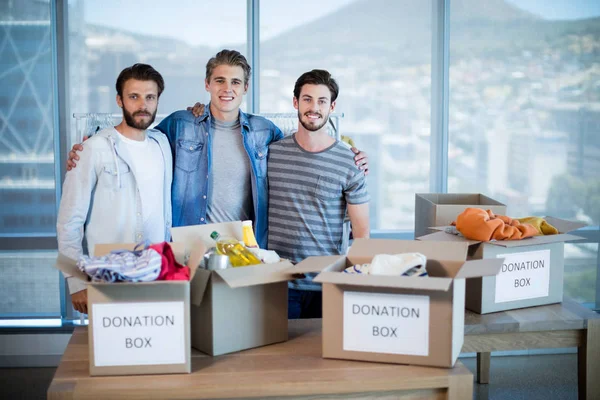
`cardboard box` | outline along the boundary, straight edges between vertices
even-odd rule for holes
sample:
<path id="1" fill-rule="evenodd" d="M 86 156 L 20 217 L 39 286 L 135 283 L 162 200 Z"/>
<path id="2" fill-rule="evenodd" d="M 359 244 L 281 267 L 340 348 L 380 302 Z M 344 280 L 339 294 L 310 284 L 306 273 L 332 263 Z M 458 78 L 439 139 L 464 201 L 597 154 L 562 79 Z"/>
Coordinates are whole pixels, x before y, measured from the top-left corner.
<path id="1" fill-rule="evenodd" d="M 356 239 L 351 247 L 347 256 L 310 257 L 292 268 L 296 273 L 321 272 L 314 280 L 323 284 L 323 357 L 331 358 L 444 367 L 453 367 L 464 343 L 464 315 L 465 279 L 496 274 L 503 263 L 501 259 L 466 261 L 468 248 L 467 243 L 426 242 L 377 239 Z M 356 264 L 369 263 L 376 254 L 396 254 L 405 252 L 420 252 L 426 256 L 429 277 L 405 277 L 347 274 L 342 272 L 346 267 Z"/>
<path id="2" fill-rule="evenodd" d="M 511 240 L 488 242 L 475 241 L 441 231 L 417 238 L 424 241 L 440 241 L 456 243 L 466 243 L 470 246 L 469 253 L 469 260 L 501 258 L 505 259 L 500 272 L 497 276 L 489 276 L 468 280 L 466 287 L 466 308 L 481 314 L 562 302 L 563 298 L 564 250 L 564 241 L 578 240 L 582 238 L 567 233 L 586 225 L 581 223 L 550 217 L 544 217 L 547 221 L 558 229 L 560 233 L 556 235 L 538 236 L 521 240 Z M 445 229 L 440 227 L 435 230 Z"/>
<path id="3" fill-rule="evenodd" d="M 115 283 L 89 282 L 87 286 L 88 305 L 89 369 L 91 376 L 191 373 L 190 324 L 190 281 L 154 281 L 133 283 L 123 282 Z M 56 265 L 58 269 L 84 280 L 88 279 L 86 274 L 78 270 L 75 261 L 59 253 Z M 134 249 L 134 244 L 96 245 L 94 255 L 101 256 L 118 249 Z M 178 261 L 182 262 L 184 258 L 183 245 L 171 244 Z M 191 277 L 193 277 L 199 257 L 190 258 Z"/>
<path id="4" fill-rule="evenodd" d="M 287 281 L 294 278 L 288 270 L 293 266 L 290 262 L 284 260 L 275 264 L 265 264 L 214 271 L 198 269 L 194 279 L 191 297 L 191 327 L 192 347 L 214 356 L 285 341 L 288 337 Z M 209 237 L 212 231 L 242 239 L 242 225 L 240 221 L 224 223 L 181 227 L 171 229 L 174 241 L 203 254 L 205 250 L 215 245 L 215 241 Z"/>
<path id="5" fill-rule="evenodd" d="M 474 207 L 492 210 L 495 214 L 506 215 L 506 205 L 505 205 L 482 194 L 461 194 L 439 193 L 428 193 L 424 194 L 415 194 L 415 238 L 436 232 L 431 227 L 443 226 L 450 225 L 465 208 Z"/>

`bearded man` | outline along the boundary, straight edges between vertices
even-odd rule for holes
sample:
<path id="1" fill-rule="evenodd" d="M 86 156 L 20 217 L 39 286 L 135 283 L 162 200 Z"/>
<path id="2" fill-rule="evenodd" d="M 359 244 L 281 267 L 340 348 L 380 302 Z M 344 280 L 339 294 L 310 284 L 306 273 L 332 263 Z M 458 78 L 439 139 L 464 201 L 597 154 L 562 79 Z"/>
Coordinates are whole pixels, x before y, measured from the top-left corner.
<path id="1" fill-rule="evenodd" d="M 151 65 L 137 63 L 123 70 L 116 81 L 116 102 L 123 112 L 123 120 L 119 125 L 99 131 L 91 138 L 84 142 L 80 160 L 77 166 L 66 173 L 57 221 L 58 251 L 76 261 L 84 252 L 84 244 L 92 257 L 95 244 L 102 243 L 162 242 L 170 239 L 171 215 L 172 154 L 168 139 L 161 131 L 147 128 L 155 121 L 159 99 L 164 89 L 164 79 Z M 87 292 L 84 282 L 74 277 L 67 277 L 73 305 L 78 312 L 87 313 Z"/>

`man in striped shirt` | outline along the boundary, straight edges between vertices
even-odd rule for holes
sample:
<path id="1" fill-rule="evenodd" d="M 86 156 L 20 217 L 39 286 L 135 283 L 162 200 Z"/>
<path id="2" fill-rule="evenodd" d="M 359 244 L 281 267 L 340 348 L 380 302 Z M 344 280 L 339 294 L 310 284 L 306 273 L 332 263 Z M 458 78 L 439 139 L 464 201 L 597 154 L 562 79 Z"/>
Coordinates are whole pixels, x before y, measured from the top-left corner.
<path id="1" fill-rule="evenodd" d="M 353 152 L 344 144 L 328 135 L 326 126 L 330 114 L 334 109 L 339 90 L 337 83 L 326 70 L 313 70 L 300 76 L 295 85 L 293 103 L 298 112 L 299 123 L 297 132 L 270 145 L 268 163 L 269 200 L 268 223 L 268 249 L 277 251 L 280 256 L 297 262 L 314 255 L 337 255 L 342 253 L 343 225 L 347 210 L 354 238 L 369 238 L 369 214 L 368 205 L 369 197 L 364 173 L 355 165 Z M 320 318 L 322 301 L 321 286 L 312 281 L 313 276 L 309 276 L 289 283 L 289 318 Z"/>

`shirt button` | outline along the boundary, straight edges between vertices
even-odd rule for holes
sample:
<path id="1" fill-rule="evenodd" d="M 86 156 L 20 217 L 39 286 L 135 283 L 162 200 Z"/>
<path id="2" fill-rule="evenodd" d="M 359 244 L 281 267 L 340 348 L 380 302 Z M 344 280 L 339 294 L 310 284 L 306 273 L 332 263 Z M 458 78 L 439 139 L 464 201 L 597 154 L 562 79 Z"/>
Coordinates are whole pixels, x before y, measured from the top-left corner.
<path id="1" fill-rule="evenodd" d="M 208 136 L 208 132 L 206 132 L 205 135 Z"/>
<path id="2" fill-rule="evenodd" d="M 140 235 L 139 233 L 137 236 L 138 239 L 141 239 L 142 237 L 141 233 Z"/>
<path id="3" fill-rule="evenodd" d="M 206 199 L 208 197 L 205 195 L 203 195 L 203 199 Z"/>
<path id="4" fill-rule="evenodd" d="M 191 151 L 194 149 L 193 146 L 190 146 L 189 149 Z"/>
<path id="5" fill-rule="evenodd" d="M 199 219 L 202 221 L 204 221 L 204 218 Z"/>
<path id="6" fill-rule="evenodd" d="M 206 178 L 209 178 L 209 175 L 206 175 Z"/>
<path id="7" fill-rule="evenodd" d="M 264 155 L 262 153 L 258 153 L 258 156 L 261 157 Z"/>
<path id="8" fill-rule="evenodd" d="M 139 212 L 138 211 L 137 216 L 141 216 L 141 213 Z"/>

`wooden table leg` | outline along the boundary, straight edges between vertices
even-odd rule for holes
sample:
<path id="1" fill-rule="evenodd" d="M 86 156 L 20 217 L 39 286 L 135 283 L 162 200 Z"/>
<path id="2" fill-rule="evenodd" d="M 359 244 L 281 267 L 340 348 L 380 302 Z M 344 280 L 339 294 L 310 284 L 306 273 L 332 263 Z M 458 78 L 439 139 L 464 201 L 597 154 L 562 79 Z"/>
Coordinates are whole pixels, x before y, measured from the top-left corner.
<path id="1" fill-rule="evenodd" d="M 481 384 L 488 384 L 489 382 L 490 371 L 491 353 L 489 352 L 477 352 L 477 382 Z"/>
<path id="2" fill-rule="evenodd" d="M 473 396 L 473 377 L 466 367 L 461 366 L 462 372 L 449 376 L 449 384 L 447 394 L 447 400 L 472 400 Z"/>
<path id="3" fill-rule="evenodd" d="M 600 376 L 600 319 L 589 319 L 586 335 L 586 343 L 578 348 L 578 399 L 600 399 L 600 381 L 597 376 Z"/>

